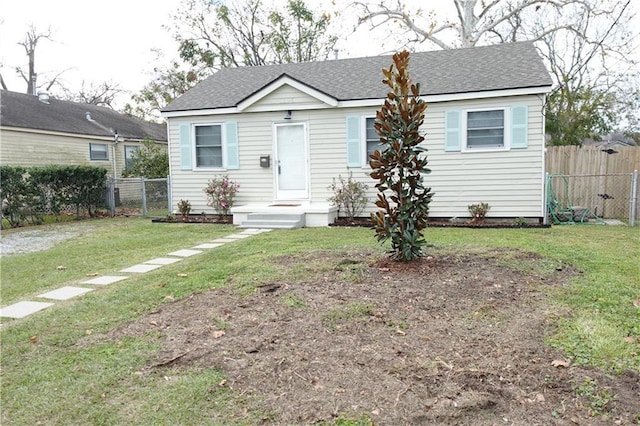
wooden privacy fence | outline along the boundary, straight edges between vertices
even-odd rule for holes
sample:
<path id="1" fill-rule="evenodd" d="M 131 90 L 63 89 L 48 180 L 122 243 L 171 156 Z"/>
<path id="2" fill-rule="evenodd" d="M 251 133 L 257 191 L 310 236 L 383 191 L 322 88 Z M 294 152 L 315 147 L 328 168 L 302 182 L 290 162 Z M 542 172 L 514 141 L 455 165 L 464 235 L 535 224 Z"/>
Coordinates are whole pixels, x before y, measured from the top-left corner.
<path id="1" fill-rule="evenodd" d="M 550 174 L 577 175 L 604 175 L 611 174 L 632 173 L 636 170 L 640 170 L 640 147 L 618 147 L 606 149 L 598 147 L 560 146 L 547 147 L 546 158 L 546 172 Z"/>
<path id="2" fill-rule="evenodd" d="M 547 148 L 546 157 L 546 171 L 549 175 L 562 177 L 562 180 L 552 179 L 551 183 L 557 187 L 558 196 L 572 204 L 590 209 L 600 217 L 622 219 L 628 220 L 630 224 L 638 223 L 640 212 L 640 197 L 638 197 L 638 170 L 640 170 L 640 147 L 617 147 L 613 148 L 565 146 Z M 563 181 L 563 185 L 558 184 Z"/>

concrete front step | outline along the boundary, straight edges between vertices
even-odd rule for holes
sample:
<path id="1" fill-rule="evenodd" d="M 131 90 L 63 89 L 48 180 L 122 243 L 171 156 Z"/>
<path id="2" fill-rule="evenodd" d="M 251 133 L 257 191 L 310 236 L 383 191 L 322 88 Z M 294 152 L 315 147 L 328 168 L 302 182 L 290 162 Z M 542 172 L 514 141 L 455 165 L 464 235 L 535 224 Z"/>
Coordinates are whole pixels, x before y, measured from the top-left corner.
<path id="1" fill-rule="evenodd" d="M 300 228 L 305 225 L 305 214 L 292 214 L 270 213 L 251 213 L 247 215 L 247 219 L 240 224 L 239 228 L 253 228 L 276 229 L 291 229 Z"/>

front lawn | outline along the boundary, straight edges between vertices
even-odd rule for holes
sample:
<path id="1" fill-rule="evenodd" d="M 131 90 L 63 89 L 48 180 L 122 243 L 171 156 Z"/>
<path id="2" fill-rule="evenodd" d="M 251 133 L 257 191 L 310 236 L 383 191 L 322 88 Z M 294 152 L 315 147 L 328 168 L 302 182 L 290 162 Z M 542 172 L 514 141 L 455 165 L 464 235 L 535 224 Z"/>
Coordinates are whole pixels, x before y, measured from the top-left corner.
<path id="1" fill-rule="evenodd" d="M 508 417 L 517 423 L 579 419 L 632 423 L 640 410 L 632 383 L 640 377 L 640 273 L 638 266 L 640 240 L 637 229 L 625 227 L 577 226 L 546 229 L 427 229 L 431 256 L 416 267 L 386 263 L 371 230 L 360 228 L 333 228 L 275 231 L 228 244 L 162 268 L 102 288 L 20 320 L 2 319 L 2 424 L 289 424 L 293 423 L 362 424 L 397 422 L 497 423 Z M 44 251 L 2 257 L 2 307 L 64 285 L 74 285 L 93 273 L 112 274 L 124 267 L 236 232 L 232 226 L 210 225 L 153 224 L 145 219 L 115 219 L 95 221 L 92 230 Z"/>

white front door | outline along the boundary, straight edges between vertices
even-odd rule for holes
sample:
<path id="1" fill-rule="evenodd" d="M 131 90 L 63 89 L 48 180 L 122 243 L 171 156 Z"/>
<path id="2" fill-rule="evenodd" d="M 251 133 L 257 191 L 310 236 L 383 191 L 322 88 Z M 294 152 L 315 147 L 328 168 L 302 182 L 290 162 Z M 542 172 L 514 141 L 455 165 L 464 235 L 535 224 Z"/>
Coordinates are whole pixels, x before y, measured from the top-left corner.
<path id="1" fill-rule="evenodd" d="M 308 198 L 308 165 L 307 152 L 306 129 L 305 124 L 302 123 L 298 124 L 275 124 L 276 134 L 276 159 L 274 167 L 276 176 L 276 200 L 299 200 Z"/>

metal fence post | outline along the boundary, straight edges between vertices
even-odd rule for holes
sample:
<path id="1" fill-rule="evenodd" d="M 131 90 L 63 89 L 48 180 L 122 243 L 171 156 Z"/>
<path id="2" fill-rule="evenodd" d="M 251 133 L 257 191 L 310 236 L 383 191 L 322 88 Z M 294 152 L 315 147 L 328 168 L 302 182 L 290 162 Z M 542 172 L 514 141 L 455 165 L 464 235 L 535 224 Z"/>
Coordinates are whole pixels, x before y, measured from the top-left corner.
<path id="1" fill-rule="evenodd" d="M 549 173 L 545 171 L 545 176 L 543 196 L 544 213 L 543 214 L 543 223 L 544 225 L 548 225 L 549 208 L 548 203 L 549 180 Z"/>
<path id="2" fill-rule="evenodd" d="M 109 212 L 110 217 L 114 217 L 115 215 L 115 179 L 109 176 L 108 181 L 108 198 L 107 196 Z"/>
<path id="3" fill-rule="evenodd" d="M 147 215 L 147 211 L 146 192 L 145 181 L 144 177 L 141 177 L 140 180 L 141 184 L 142 200 L 142 216 L 146 217 Z"/>
<path id="4" fill-rule="evenodd" d="M 638 170 L 634 170 L 632 177 L 632 181 L 630 199 L 630 203 L 629 224 L 631 226 L 635 226 L 636 211 L 638 200 Z"/>
<path id="5" fill-rule="evenodd" d="M 167 205 L 168 215 L 172 215 L 172 201 L 171 186 L 170 175 L 168 175 L 166 179 L 167 191 Z"/>

